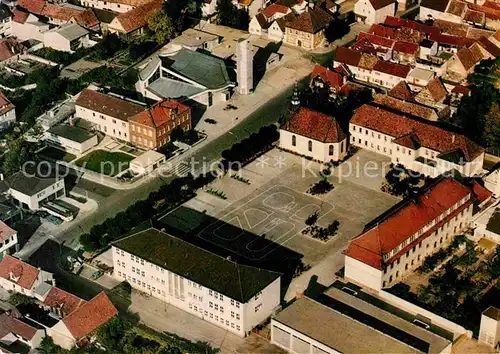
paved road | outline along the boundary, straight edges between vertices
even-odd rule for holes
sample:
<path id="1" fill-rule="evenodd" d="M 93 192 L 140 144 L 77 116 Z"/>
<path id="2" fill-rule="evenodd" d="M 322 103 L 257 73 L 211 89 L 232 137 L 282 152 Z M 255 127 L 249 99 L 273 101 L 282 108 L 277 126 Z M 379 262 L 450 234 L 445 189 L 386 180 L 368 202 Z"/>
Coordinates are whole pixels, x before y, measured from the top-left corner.
<path id="1" fill-rule="evenodd" d="M 111 191 L 107 188 L 95 183 L 81 180 L 75 187 L 78 192 L 85 194 L 84 189 L 89 191 L 89 197 L 96 199 L 99 204 L 99 212 L 88 216 L 80 221 L 75 223 L 61 234 L 55 237 L 60 241 L 64 241 L 67 246 L 74 247 L 78 245 L 78 236 L 89 231 L 91 227 L 104 221 L 122 211 L 139 200 L 147 198 L 150 192 L 159 189 L 162 184 L 169 183 L 172 177 L 160 177 L 162 178 L 151 179 L 134 189 L 130 190 Z M 258 131 L 260 127 L 276 122 L 280 115 L 286 111 L 293 88 L 289 88 L 277 97 L 260 108 L 234 127 L 231 131 L 208 143 L 192 155 L 180 161 L 185 165 L 199 167 L 204 162 L 209 162 L 220 158 L 221 152 L 252 133 Z"/>

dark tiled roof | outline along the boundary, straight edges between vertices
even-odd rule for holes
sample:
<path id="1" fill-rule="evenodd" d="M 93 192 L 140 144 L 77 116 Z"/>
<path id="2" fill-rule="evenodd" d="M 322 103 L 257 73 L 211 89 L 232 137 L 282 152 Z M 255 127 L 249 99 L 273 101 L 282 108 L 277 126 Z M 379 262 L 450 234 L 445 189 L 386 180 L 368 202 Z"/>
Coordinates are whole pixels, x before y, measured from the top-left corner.
<path id="1" fill-rule="evenodd" d="M 486 13 L 469 9 L 468 9 L 465 14 L 463 18 L 464 21 L 470 22 L 476 24 L 483 24 L 485 21 L 485 14 Z"/>
<path id="2" fill-rule="evenodd" d="M 395 42 L 394 40 L 373 34 L 364 32 L 360 32 L 358 36 L 358 39 L 367 39 L 370 43 L 387 48 L 392 48 Z"/>
<path id="3" fill-rule="evenodd" d="M 447 95 L 447 93 L 446 89 L 441 81 L 439 77 L 436 77 L 430 81 L 429 82 L 426 86 L 433 98 L 435 102 L 439 102 L 443 100 Z"/>
<path id="4" fill-rule="evenodd" d="M 394 51 L 402 53 L 414 55 L 418 52 L 419 48 L 418 44 L 402 41 L 397 41 L 394 46 L 393 49 Z"/>
<path id="5" fill-rule="evenodd" d="M 467 34 L 469 26 L 465 24 L 462 24 L 444 20 L 440 19 L 436 19 L 432 25 L 440 29 L 442 33 L 456 36 L 460 36 L 465 37 Z"/>
<path id="6" fill-rule="evenodd" d="M 334 89 L 338 91 L 342 87 L 344 83 L 344 79 L 343 75 L 336 71 L 327 68 L 317 64 L 314 68 L 310 76 L 311 80 L 319 76 L 325 84 Z"/>
<path id="7" fill-rule="evenodd" d="M 6 185 L 10 188 L 26 195 L 32 196 L 56 183 L 57 179 L 54 177 L 48 177 L 44 178 L 35 176 L 30 174 L 20 171 L 6 178 L 5 181 Z"/>
<path id="8" fill-rule="evenodd" d="M 142 111 L 145 109 L 143 106 L 105 94 L 89 89 L 84 89 L 76 100 L 76 105 L 94 111 L 125 121 L 129 118 Z"/>
<path id="9" fill-rule="evenodd" d="M 437 115 L 433 109 L 416 103 L 408 102 L 386 95 L 380 94 L 376 94 L 374 100 L 375 103 L 383 106 L 390 109 L 396 110 L 402 113 L 407 114 L 429 120 L 437 117 Z"/>
<path id="10" fill-rule="evenodd" d="M 301 108 L 298 112 L 294 114 L 290 120 L 281 128 L 290 132 L 299 135 L 318 141 L 325 143 L 337 143 L 343 141 L 346 137 L 336 119 L 328 115 L 306 108 Z"/>
<path id="11" fill-rule="evenodd" d="M 456 54 L 458 58 L 464 67 L 466 71 L 470 70 L 476 63 L 475 57 L 474 56 L 472 52 L 467 48 L 461 48 Z"/>
<path id="12" fill-rule="evenodd" d="M 451 0 L 422 0 L 420 4 L 421 7 L 423 7 L 435 10 L 440 12 L 444 12 L 447 8 L 450 1 Z"/>
<path id="13" fill-rule="evenodd" d="M 464 2 L 460 1 L 452 0 L 446 12 L 456 16 L 462 17 L 462 16 L 467 8 L 467 4 Z"/>
<path id="14" fill-rule="evenodd" d="M 500 311 L 499 309 L 492 306 L 491 305 L 488 309 L 483 312 L 484 315 L 497 321 L 500 320 Z"/>
<path id="15" fill-rule="evenodd" d="M 373 6 L 375 10 L 378 10 L 395 3 L 395 0 L 370 0 L 371 5 Z"/>
<path id="16" fill-rule="evenodd" d="M 413 95 L 407 83 L 407 82 L 402 80 L 395 86 L 390 90 L 388 94 L 393 97 L 398 99 L 407 101 L 412 99 Z"/>
<path id="17" fill-rule="evenodd" d="M 203 249 L 185 241 L 155 229 L 151 228 L 112 243 L 115 247 L 122 249 L 145 260 L 229 297 L 240 302 L 245 303 L 271 283 L 280 277 L 280 274 L 270 271 L 253 267 L 242 265 Z"/>
<path id="18" fill-rule="evenodd" d="M 48 133 L 63 137 L 70 140 L 75 142 L 82 143 L 93 137 L 96 134 L 94 133 L 79 127 L 73 126 L 66 124 L 62 124 L 53 127 L 48 130 Z"/>
<path id="19" fill-rule="evenodd" d="M 408 74 L 411 69 L 409 66 L 406 66 L 390 62 L 383 61 L 379 60 L 374 66 L 374 70 L 377 71 L 391 75 L 403 78 L 406 78 Z"/>
<path id="20" fill-rule="evenodd" d="M 483 48 L 495 57 L 500 57 L 500 48 L 493 43 L 488 39 L 485 37 L 481 37 L 478 42 Z"/>
<path id="21" fill-rule="evenodd" d="M 324 10 L 319 7 L 315 7 L 313 10 L 309 8 L 290 22 L 287 22 L 286 27 L 287 27 L 304 32 L 314 34 L 326 28 L 328 24 L 332 21 L 332 16 Z"/>
<path id="22" fill-rule="evenodd" d="M 0 315 L 0 338 L 4 338 L 6 336 L 11 333 L 22 338 L 25 341 L 31 341 L 37 332 L 37 329 L 11 316 L 6 313 Z M 0 349 L 1 352 L 1 346 Z"/>
<path id="23" fill-rule="evenodd" d="M 335 51 L 334 58 L 335 61 L 345 64 L 353 66 L 358 66 L 359 63 L 361 59 L 362 53 L 358 51 L 356 51 L 346 47 L 337 47 Z"/>

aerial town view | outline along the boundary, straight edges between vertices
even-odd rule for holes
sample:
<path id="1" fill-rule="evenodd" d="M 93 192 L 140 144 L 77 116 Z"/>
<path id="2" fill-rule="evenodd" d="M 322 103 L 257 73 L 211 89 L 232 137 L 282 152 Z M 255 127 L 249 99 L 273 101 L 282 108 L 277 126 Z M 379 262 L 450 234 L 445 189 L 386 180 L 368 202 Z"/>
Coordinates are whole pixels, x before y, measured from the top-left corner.
<path id="1" fill-rule="evenodd" d="M 500 0 L 1 0 L 0 5 L 0 354 L 123 354 L 265 354 L 500 353 Z"/>

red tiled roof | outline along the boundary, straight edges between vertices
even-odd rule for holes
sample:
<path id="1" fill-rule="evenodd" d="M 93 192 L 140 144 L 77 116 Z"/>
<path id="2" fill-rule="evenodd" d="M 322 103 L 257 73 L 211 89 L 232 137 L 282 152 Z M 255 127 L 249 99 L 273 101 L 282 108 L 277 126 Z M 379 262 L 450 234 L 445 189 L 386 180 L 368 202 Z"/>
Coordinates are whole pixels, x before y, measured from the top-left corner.
<path id="1" fill-rule="evenodd" d="M 467 87 L 459 84 L 454 87 L 451 92 L 465 95 L 469 94 L 471 90 Z"/>
<path id="2" fill-rule="evenodd" d="M 439 12 L 445 12 L 446 8 L 447 8 L 450 1 L 451 0 L 422 0 L 420 6 L 423 7 L 435 10 Z"/>
<path id="3" fill-rule="evenodd" d="M 492 197 L 492 193 L 484 187 L 475 180 L 472 183 L 472 190 L 475 195 L 477 200 L 482 203 L 483 202 Z"/>
<path id="4" fill-rule="evenodd" d="M 414 55 L 418 52 L 419 48 L 419 44 L 402 41 L 397 41 L 394 46 L 393 49 L 394 51 L 402 53 Z"/>
<path id="5" fill-rule="evenodd" d="M 6 255 L 0 262 L 0 277 L 5 279 L 11 281 L 11 273 L 15 278 L 19 278 L 16 284 L 25 289 L 30 291 L 39 274 L 39 270 L 31 265 L 9 255 Z"/>
<path id="6" fill-rule="evenodd" d="M 495 57 L 500 57 L 500 48 L 497 46 L 495 44 L 485 37 L 481 37 L 478 42 L 483 48 Z"/>
<path id="7" fill-rule="evenodd" d="M 485 14 L 486 13 L 469 9 L 468 9 L 465 14 L 463 18 L 463 20 L 476 24 L 484 24 L 485 20 Z"/>
<path id="8" fill-rule="evenodd" d="M 440 33 L 439 29 L 432 26 L 427 25 L 414 21 L 397 17 L 391 16 L 387 16 L 384 23 L 387 26 L 398 28 L 402 27 L 403 28 L 407 28 L 419 31 L 420 32 L 429 34 L 434 33 Z"/>
<path id="9" fill-rule="evenodd" d="M 17 9 L 14 9 L 13 12 L 13 17 L 12 21 L 16 22 L 17 23 L 24 24 L 26 21 L 29 15 L 29 13 L 21 11 Z"/>
<path id="10" fill-rule="evenodd" d="M 301 14 L 297 16 L 292 20 L 286 23 L 286 27 L 305 32 L 309 33 L 314 34 L 326 28 L 332 20 L 332 16 L 324 10 L 319 7 L 315 7 L 313 10 L 309 8 Z"/>
<path id="11" fill-rule="evenodd" d="M 456 54 L 466 71 L 470 70 L 476 63 L 476 59 L 471 51 L 467 48 L 461 48 Z"/>
<path id="12" fill-rule="evenodd" d="M 381 37 L 389 38 L 393 39 L 396 37 L 396 33 L 395 29 L 379 24 L 373 24 L 370 28 L 368 32 L 369 33 L 377 35 Z"/>
<path id="13" fill-rule="evenodd" d="M 320 65 L 316 65 L 313 70 L 310 76 L 311 81 L 316 77 L 320 76 L 323 82 L 337 91 L 342 87 L 344 83 L 344 79 L 342 75 L 335 71 L 329 69 Z"/>
<path id="14" fill-rule="evenodd" d="M 435 231 L 432 228 L 416 239 L 416 240 L 386 262 L 383 261 L 383 255 L 387 254 L 415 234 L 429 223 L 448 210 L 465 197 L 471 193 L 471 190 L 452 178 L 445 178 L 418 196 L 418 201 L 410 200 L 402 203 L 401 207 L 383 219 L 375 226 L 351 241 L 344 254 L 377 269 L 384 270 L 384 263 L 389 264 L 397 259 L 409 249 Z M 468 201 L 463 208 L 454 210 L 459 212 L 472 202 Z M 446 220 L 442 220 L 439 225 Z"/>
<path id="15" fill-rule="evenodd" d="M 124 121 L 128 121 L 129 118 L 137 114 L 145 109 L 143 106 L 124 100 L 89 89 L 84 89 L 76 100 L 76 105 L 81 107 L 117 118 Z"/>
<path id="16" fill-rule="evenodd" d="M 447 92 L 439 77 L 436 77 L 430 81 L 429 82 L 426 87 L 430 93 L 433 98 L 435 102 L 439 102 L 443 100 L 447 95 Z"/>
<path id="17" fill-rule="evenodd" d="M 393 97 L 403 100 L 407 101 L 412 99 L 413 95 L 413 94 L 406 81 L 400 81 L 399 83 L 390 90 L 388 94 Z"/>
<path id="18" fill-rule="evenodd" d="M 436 115 L 435 111 L 431 108 L 416 103 L 408 102 L 392 97 L 388 95 L 380 94 L 376 94 L 374 98 L 374 103 L 384 106 L 389 109 L 395 110 L 405 114 L 408 114 L 425 119 L 433 119 Z"/>
<path id="19" fill-rule="evenodd" d="M 462 16 L 464 12 L 467 8 L 467 4 L 464 2 L 460 1 L 452 0 L 446 12 L 459 17 L 463 17 Z"/>
<path id="20" fill-rule="evenodd" d="M 340 142 L 346 138 L 345 134 L 338 123 L 335 118 L 319 112 L 306 108 L 301 107 L 298 112 L 294 114 L 290 120 L 286 122 L 282 129 L 290 132 L 299 135 L 325 143 L 336 143 Z"/>
<path id="21" fill-rule="evenodd" d="M 358 65 L 361 68 L 369 70 L 373 70 L 379 60 L 377 56 L 375 55 L 363 53 L 361 57 L 361 59 Z"/>
<path id="22" fill-rule="evenodd" d="M 395 3 L 395 0 L 370 0 L 371 5 L 372 5 L 375 10 L 378 10 Z"/>
<path id="23" fill-rule="evenodd" d="M 15 108 L 14 104 L 12 104 L 4 94 L 0 90 L 0 115 L 2 115 L 10 111 Z"/>
<path id="24" fill-rule="evenodd" d="M 483 49 L 481 45 L 477 43 L 474 43 L 473 45 L 469 47 L 469 49 L 473 56 L 475 62 L 478 62 L 484 59 L 489 57 L 488 55 L 483 52 Z"/>
<path id="25" fill-rule="evenodd" d="M 358 36 L 358 39 L 367 39 L 370 43 L 387 48 L 392 48 L 395 42 L 394 40 L 376 35 L 374 34 L 364 32 L 360 32 Z"/>
<path id="26" fill-rule="evenodd" d="M 440 19 L 436 19 L 432 25 L 440 29 L 443 34 L 447 34 L 456 36 L 460 36 L 465 37 L 467 34 L 469 26 L 465 24 L 462 24 L 444 20 Z"/>
<path id="27" fill-rule="evenodd" d="M 469 27 L 468 30 L 467 34 L 467 38 L 470 38 L 476 40 L 484 36 L 486 37 L 490 37 L 495 32 L 487 30 L 471 27 Z"/>
<path id="28" fill-rule="evenodd" d="M 377 131 L 391 136 L 397 138 L 407 135 L 413 132 L 417 135 L 423 146 L 429 149 L 442 153 L 448 153 L 458 150 L 462 151 L 467 161 L 471 161 L 482 153 L 484 149 L 466 137 L 462 135 L 447 131 L 439 127 L 422 122 L 376 107 L 369 105 L 364 105 L 356 110 L 351 122 L 353 124 Z"/>
<path id="29" fill-rule="evenodd" d="M 89 29 L 93 28 L 99 25 L 100 23 L 97 17 L 91 8 L 87 8 L 85 11 L 81 12 L 75 16 L 73 18 L 76 23 L 82 27 Z"/>
<path id="30" fill-rule="evenodd" d="M 359 63 L 361 59 L 362 53 L 358 51 L 353 50 L 349 48 L 340 46 L 342 47 L 337 47 L 335 51 L 334 60 L 341 63 L 353 66 L 358 66 Z"/>
<path id="31" fill-rule="evenodd" d="M 8 334 L 12 333 L 20 337 L 26 341 L 30 341 L 35 335 L 37 331 L 37 329 L 7 314 L 8 313 L 4 313 L 0 315 L 0 338 L 4 338 Z"/>
<path id="32" fill-rule="evenodd" d="M 9 39 L 5 40 L 0 40 L 0 61 L 4 61 L 14 56 L 14 46 L 10 43 Z"/>
<path id="33" fill-rule="evenodd" d="M 125 32 L 129 33 L 147 25 L 148 17 L 152 12 L 161 10 L 164 2 L 163 0 L 154 0 L 152 1 L 137 7 L 127 12 L 122 13 L 115 18 L 122 26 Z"/>
<path id="34" fill-rule="evenodd" d="M 17 231 L 16 231 L 11 228 L 6 224 L 2 221 L 0 221 L 0 242 L 5 242 L 5 241 L 10 239 L 13 236 L 17 235 Z"/>
<path id="35" fill-rule="evenodd" d="M 65 325 L 74 338 L 77 340 L 87 336 L 97 328 L 118 314 L 118 312 L 105 293 L 101 292 L 92 299 L 78 308 L 62 320 Z"/>
<path id="36" fill-rule="evenodd" d="M 262 12 L 265 16 L 266 18 L 270 18 L 276 14 L 277 13 L 283 14 L 284 15 L 291 11 L 290 10 L 289 8 L 283 5 L 277 4 L 271 4 L 271 5 L 265 8 Z"/>
<path id="37" fill-rule="evenodd" d="M 45 0 L 20 0 L 16 3 L 19 7 L 23 8 L 29 12 L 40 15 L 42 12 L 42 10 L 45 5 Z"/>
<path id="38" fill-rule="evenodd" d="M 443 44 L 457 47 L 466 46 L 467 47 L 471 45 L 475 42 L 473 39 L 469 38 L 450 35 L 440 34 L 430 34 L 430 39 L 439 43 L 439 44 Z"/>
<path id="39" fill-rule="evenodd" d="M 498 1 L 493 1 L 487 0 L 482 6 L 486 8 L 490 8 L 493 9 L 500 11 L 500 3 L 496 2 Z"/>
<path id="40" fill-rule="evenodd" d="M 59 310 L 63 318 L 68 315 L 74 311 L 80 306 L 86 303 L 86 301 L 74 295 L 67 292 L 56 287 L 52 287 L 44 300 L 43 304 L 51 308 L 54 308 Z"/>
<path id="41" fill-rule="evenodd" d="M 174 111 L 177 109 L 177 115 L 191 109 L 189 107 L 175 100 L 171 99 L 166 99 L 168 100 L 161 101 L 157 103 L 152 107 L 142 111 L 134 116 L 130 118 L 130 121 L 149 126 L 154 128 L 162 126 L 170 122 L 174 119 L 175 115 Z"/>
<path id="42" fill-rule="evenodd" d="M 468 4 L 469 8 L 474 9 L 474 10 L 484 12 L 487 19 L 488 18 L 494 20 L 499 20 L 500 18 L 500 7 L 498 3 L 496 2 L 491 1 L 487 1 L 482 5 L 483 6 L 470 3 Z"/>
<path id="43" fill-rule="evenodd" d="M 411 69 L 409 66 L 406 66 L 399 64 L 379 60 L 374 66 L 374 70 L 377 71 L 391 75 L 403 78 L 406 78 L 408 74 Z"/>
<path id="44" fill-rule="evenodd" d="M 41 12 L 41 15 L 46 17 L 63 21 L 68 21 L 82 12 L 82 11 L 67 7 L 58 6 L 50 3 L 46 3 Z"/>

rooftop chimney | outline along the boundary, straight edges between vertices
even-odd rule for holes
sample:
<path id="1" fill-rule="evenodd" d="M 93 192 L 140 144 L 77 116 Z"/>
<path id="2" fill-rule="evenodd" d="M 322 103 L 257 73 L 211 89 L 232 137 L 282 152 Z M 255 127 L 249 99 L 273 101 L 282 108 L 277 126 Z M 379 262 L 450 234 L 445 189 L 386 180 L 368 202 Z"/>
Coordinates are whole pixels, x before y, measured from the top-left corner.
<path id="1" fill-rule="evenodd" d="M 452 143 L 456 142 L 455 141 L 455 134 L 452 134 Z"/>

